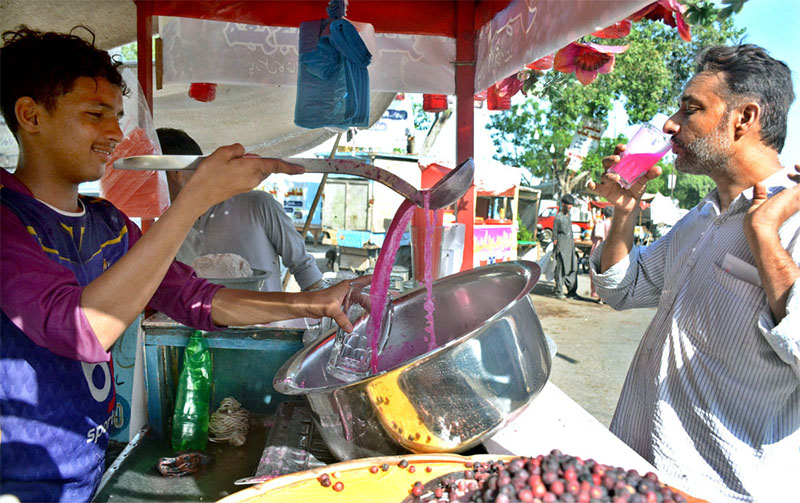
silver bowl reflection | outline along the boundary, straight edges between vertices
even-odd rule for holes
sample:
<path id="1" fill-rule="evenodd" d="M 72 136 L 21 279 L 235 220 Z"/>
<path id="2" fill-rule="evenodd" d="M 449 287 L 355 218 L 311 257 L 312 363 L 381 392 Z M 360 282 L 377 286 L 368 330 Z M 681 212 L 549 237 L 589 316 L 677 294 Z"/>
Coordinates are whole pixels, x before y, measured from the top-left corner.
<path id="1" fill-rule="evenodd" d="M 316 424 L 331 452 L 341 460 L 416 452 L 459 452 L 475 446 L 515 417 L 543 388 L 549 376 L 551 362 L 547 343 L 534 308 L 528 295 L 541 274 L 538 265 L 532 262 L 516 261 L 482 267 L 442 278 L 434 282 L 435 315 L 435 348 L 431 350 L 425 339 L 424 288 L 409 292 L 393 300 L 394 317 L 388 341 L 380 357 L 378 373 L 352 383 L 345 383 L 327 375 L 324 371 L 335 332 L 322 337 L 293 356 L 276 374 L 273 388 L 284 394 L 304 396 L 313 412 Z"/>

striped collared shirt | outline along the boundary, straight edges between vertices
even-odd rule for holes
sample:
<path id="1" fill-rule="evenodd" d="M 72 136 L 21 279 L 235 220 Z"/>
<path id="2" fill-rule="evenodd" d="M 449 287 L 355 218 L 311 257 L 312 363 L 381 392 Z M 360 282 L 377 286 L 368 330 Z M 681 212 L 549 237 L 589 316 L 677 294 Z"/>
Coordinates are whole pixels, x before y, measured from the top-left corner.
<path id="1" fill-rule="evenodd" d="M 666 235 L 648 247 L 638 247 L 603 274 L 598 274 L 602 245 L 590 259 L 597 293 L 615 309 L 659 307 L 637 350 L 624 384 L 610 430 L 660 470 L 665 480 L 694 495 L 713 501 L 782 501 L 792 493 L 800 465 L 800 280 L 793 283 L 786 306 L 786 316 L 775 325 L 743 228 L 744 217 L 752 201 L 752 187 L 736 197 L 726 212 L 720 212 L 717 190 L 712 191 Z M 778 230 L 782 246 L 800 264 L 800 213 L 796 213 Z M 770 196 L 791 185 L 786 168 L 765 180 Z"/>

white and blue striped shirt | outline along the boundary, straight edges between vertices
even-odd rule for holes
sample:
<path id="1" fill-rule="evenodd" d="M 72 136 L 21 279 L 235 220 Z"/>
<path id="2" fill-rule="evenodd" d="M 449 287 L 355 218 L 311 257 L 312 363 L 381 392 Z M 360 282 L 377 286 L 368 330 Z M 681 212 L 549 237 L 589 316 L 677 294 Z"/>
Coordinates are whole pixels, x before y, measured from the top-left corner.
<path id="1" fill-rule="evenodd" d="M 659 307 L 639 346 L 629 369 L 610 430 L 660 470 L 666 480 L 694 495 L 713 501 L 745 501 L 768 502 L 786 500 L 800 472 L 800 280 L 792 285 L 786 307 L 786 316 L 775 325 L 748 243 L 743 233 L 743 220 L 752 200 L 752 187 L 738 196 L 724 213 L 720 213 L 717 190 L 712 191 L 665 236 L 648 247 L 638 247 L 603 274 L 598 274 L 602 246 L 590 258 L 598 294 L 615 309 Z M 796 262 L 800 265 L 800 213 L 796 213 L 779 228 L 780 241 Z M 791 185 L 786 168 L 765 180 L 770 196 Z"/>

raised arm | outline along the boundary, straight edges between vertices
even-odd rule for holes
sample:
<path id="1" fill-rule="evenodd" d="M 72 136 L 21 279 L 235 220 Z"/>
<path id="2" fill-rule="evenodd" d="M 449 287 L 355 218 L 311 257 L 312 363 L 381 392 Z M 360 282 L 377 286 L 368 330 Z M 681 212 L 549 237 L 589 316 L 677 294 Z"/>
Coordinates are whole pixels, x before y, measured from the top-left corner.
<path id="1" fill-rule="evenodd" d="M 84 288 L 81 294 L 81 307 L 88 322 L 103 347 L 109 349 L 124 330 L 144 308 L 160 284 L 193 222 L 212 205 L 222 201 L 236 194 L 253 188 L 271 173 L 279 172 L 293 174 L 303 172 L 302 168 L 276 160 L 245 156 L 244 148 L 238 144 L 220 148 L 205 160 L 172 205 L 129 251 L 116 263 Z"/>
<path id="2" fill-rule="evenodd" d="M 789 218 L 800 211 L 800 185 L 782 191 L 768 199 L 765 184 L 757 183 L 754 187 L 753 200 L 744 222 L 744 232 L 756 263 L 765 293 L 775 322 L 779 323 L 786 314 L 786 304 L 790 289 L 800 276 L 800 269 L 782 245 L 778 233 L 779 227 Z M 800 182 L 800 164 L 794 168 L 799 174 L 789 175 L 796 182 Z"/>
<path id="3" fill-rule="evenodd" d="M 625 149 L 625 145 L 616 145 L 615 154 L 603 159 L 603 165 L 606 171 L 602 176 L 600 184 L 590 181 L 587 188 L 606 198 L 614 207 L 614 213 L 609 233 L 605 240 L 600 265 L 601 274 L 630 254 L 633 247 L 633 234 L 638 214 L 640 201 L 644 193 L 648 181 L 661 175 L 661 168 L 657 166 L 652 167 L 645 175 L 638 179 L 630 189 L 624 189 L 618 184 L 619 176 L 613 173 L 608 173 L 608 169 L 620 160 L 620 155 Z"/>

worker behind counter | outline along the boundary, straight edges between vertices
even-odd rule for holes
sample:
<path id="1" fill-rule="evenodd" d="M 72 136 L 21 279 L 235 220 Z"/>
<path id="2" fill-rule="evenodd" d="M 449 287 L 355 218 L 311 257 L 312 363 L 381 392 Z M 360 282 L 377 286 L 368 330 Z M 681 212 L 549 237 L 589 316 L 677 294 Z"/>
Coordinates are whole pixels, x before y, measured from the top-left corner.
<path id="1" fill-rule="evenodd" d="M 0 60 L 0 103 L 4 118 L 19 146 L 19 160 L 14 173 L 0 169 L 0 271 L 0 411 L 0 494 L 12 494 L 23 501 L 89 501 L 100 482 L 108 439 L 107 426 L 116 402 L 110 348 L 147 305 L 182 323 L 202 330 L 216 330 L 228 325 L 248 325 L 301 317 L 332 317 L 349 331 L 353 329 L 340 307 L 349 284 L 305 293 L 257 292 L 224 288 L 197 277 L 190 267 L 173 260 L 191 226 L 209 207 L 256 187 L 269 173 L 300 173 L 303 169 L 278 160 L 245 157 L 244 148 L 238 144 L 222 147 L 206 158 L 172 204 L 145 234 L 108 200 L 78 194 L 79 183 L 100 179 L 116 145 L 124 139 L 119 124 L 126 87 L 119 71 L 119 63 L 80 36 L 35 31 L 21 26 L 17 32 L 4 32 Z"/>
<path id="2" fill-rule="evenodd" d="M 270 272 L 262 287 L 262 291 L 281 291 L 280 259 L 294 276 L 301 290 L 310 290 L 322 286 L 322 275 L 313 256 L 307 252 L 303 237 L 297 231 L 281 205 L 266 191 L 254 190 L 239 194 L 212 206 L 193 224 L 177 255 L 177 260 L 189 265 L 198 257 L 210 254 L 231 253 L 245 258 L 252 268 Z M 200 146 L 185 131 L 168 128 L 158 128 L 157 132 L 163 154 L 188 155 L 203 155 Z M 192 176 L 192 171 L 169 171 L 167 177 L 171 201 L 175 199 Z"/>

